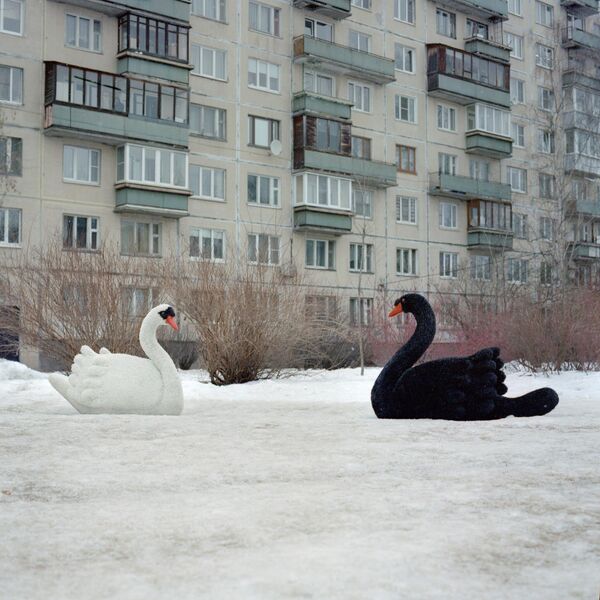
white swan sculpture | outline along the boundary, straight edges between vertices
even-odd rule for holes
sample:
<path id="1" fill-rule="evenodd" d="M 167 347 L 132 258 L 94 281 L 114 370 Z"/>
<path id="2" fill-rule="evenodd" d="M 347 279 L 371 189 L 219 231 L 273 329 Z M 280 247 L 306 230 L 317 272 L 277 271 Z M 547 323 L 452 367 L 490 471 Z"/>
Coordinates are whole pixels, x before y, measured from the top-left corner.
<path id="1" fill-rule="evenodd" d="M 167 324 L 177 331 L 174 309 L 166 303 L 152 309 L 143 320 L 139 335 L 140 344 L 148 359 L 125 354 L 112 354 L 103 347 L 98 354 L 86 345 L 82 346 L 80 353 L 74 359 L 71 373 L 68 377 L 58 373 L 51 374 L 48 381 L 79 413 L 113 414 L 179 415 L 183 408 L 183 394 L 181 382 L 173 361 L 157 340 L 156 333 L 159 326 Z"/>

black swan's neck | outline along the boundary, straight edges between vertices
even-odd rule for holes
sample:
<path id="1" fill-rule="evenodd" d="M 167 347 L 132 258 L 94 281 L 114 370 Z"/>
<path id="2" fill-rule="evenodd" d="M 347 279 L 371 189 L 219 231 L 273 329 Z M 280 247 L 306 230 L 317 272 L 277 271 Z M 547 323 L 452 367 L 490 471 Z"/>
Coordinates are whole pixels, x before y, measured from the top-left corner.
<path id="1" fill-rule="evenodd" d="M 391 358 L 383 368 L 378 378 L 378 382 L 383 383 L 390 381 L 396 382 L 398 378 L 416 362 L 423 355 L 434 339 L 436 328 L 435 316 L 429 303 L 423 297 L 419 303 L 414 307 L 413 311 L 417 324 L 415 331 L 407 343 L 402 346 Z"/>

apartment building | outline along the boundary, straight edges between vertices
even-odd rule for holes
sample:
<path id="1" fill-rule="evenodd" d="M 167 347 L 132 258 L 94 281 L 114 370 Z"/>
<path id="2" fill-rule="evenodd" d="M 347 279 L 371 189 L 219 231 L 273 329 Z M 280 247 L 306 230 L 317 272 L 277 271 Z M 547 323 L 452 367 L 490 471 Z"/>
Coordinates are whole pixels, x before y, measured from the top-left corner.
<path id="1" fill-rule="evenodd" d="M 321 291 L 309 305 L 350 312 L 351 319 L 369 321 L 376 296 L 455 289 L 458 280 L 486 282 L 499 275 L 512 284 L 552 285 L 556 277 L 551 258 L 559 246 L 575 279 L 587 284 L 597 279 L 600 262 L 600 84 L 598 0 L 389 0 L 0 0 L 0 159 L 4 188 L 0 206 L 0 260 L 59 236 L 66 250 L 94 250 L 107 240 L 119 245 L 121 253 L 156 260 L 173 253 L 187 259 L 261 263 L 289 274 L 300 272 Z M 342 296 L 344 307 L 327 300 Z M 141 303 L 154 301 L 148 291 Z"/>

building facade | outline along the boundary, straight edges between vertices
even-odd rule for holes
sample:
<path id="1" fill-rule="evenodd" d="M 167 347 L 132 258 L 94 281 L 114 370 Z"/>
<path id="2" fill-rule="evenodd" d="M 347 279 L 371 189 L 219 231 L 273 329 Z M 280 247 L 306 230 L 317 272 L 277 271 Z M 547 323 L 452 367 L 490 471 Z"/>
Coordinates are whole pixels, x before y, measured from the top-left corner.
<path id="1" fill-rule="evenodd" d="M 456 280 L 486 282 L 500 276 L 512 284 L 552 285 L 561 257 L 568 262 L 570 277 L 587 284 L 595 280 L 600 259 L 600 63 L 595 56 L 600 48 L 598 0 L 445 0 L 0 0 L 0 160 L 5 186 L 0 203 L 0 260 L 59 236 L 66 250 L 94 250 L 107 240 L 118 244 L 122 253 L 156 259 L 173 253 L 183 258 L 268 264 L 285 274 L 302 273 L 327 296 L 341 296 L 352 320 L 369 319 L 376 295 L 456 289 Z"/>

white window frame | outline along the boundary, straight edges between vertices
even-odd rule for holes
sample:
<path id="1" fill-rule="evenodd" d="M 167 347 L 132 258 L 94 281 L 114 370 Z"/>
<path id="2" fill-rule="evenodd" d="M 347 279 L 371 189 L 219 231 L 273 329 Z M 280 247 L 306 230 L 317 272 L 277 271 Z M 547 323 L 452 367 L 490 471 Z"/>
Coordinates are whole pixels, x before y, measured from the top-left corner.
<path id="1" fill-rule="evenodd" d="M 280 178 L 276 177 L 252 173 L 248 173 L 247 178 L 247 186 L 248 190 L 247 199 L 248 203 L 252 206 L 269 207 L 276 208 L 280 207 Z M 266 182 L 268 186 L 268 203 L 261 202 L 261 198 L 262 182 Z M 250 178 L 256 178 L 256 183 L 255 187 L 256 191 L 256 200 L 251 200 L 249 191 L 250 189 Z"/>
<path id="2" fill-rule="evenodd" d="M 510 98 L 512 104 L 525 104 L 525 81 L 519 78 L 512 77 L 510 79 Z"/>
<path id="3" fill-rule="evenodd" d="M 519 239 L 528 239 L 528 215 L 526 214 L 512 212 L 513 227 L 512 228 L 514 236 Z"/>
<path id="4" fill-rule="evenodd" d="M 18 208 L 15 208 L 0 206 L 0 213 L 2 213 L 4 226 L 2 230 L 0 230 L 0 247 L 20 247 L 22 240 L 22 210 Z M 18 220 L 18 240 L 15 242 L 8 242 L 10 215 L 15 215 L 16 213 Z"/>
<path id="5" fill-rule="evenodd" d="M 336 78 L 332 75 L 322 73 L 312 70 L 305 70 L 303 75 L 304 91 L 328 97 L 336 97 Z M 324 80 L 326 79 L 331 82 L 331 95 L 320 90 L 319 80 Z M 309 82 L 307 82 L 307 77 L 309 78 Z"/>
<path id="6" fill-rule="evenodd" d="M 538 108 L 544 111 L 549 112 L 553 111 L 554 105 L 554 94 L 552 90 L 543 86 L 538 86 Z"/>
<path id="7" fill-rule="evenodd" d="M 554 13 L 553 6 L 549 4 L 536 0 L 535 4 L 536 6 L 536 23 L 549 28 L 553 27 L 554 23 Z"/>
<path id="8" fill-rule="evenodd" d="M 445 174 L 455 176 L 457 172 L 457 167 L 458 159 L 457 155 L 447 153 L 443 153 L 439 152 L 438 155 L 438 173 Z"/>
<path id="9" fill-rule="evenodd" d="M 352 0 L 351 4 L 355 7 L 365 10 L 371 10 L 371 0 Z"/>
<path id="10" fill-rule="evenodd" d="M 509 258 L 507 264 L 508 268 L 507 279 L 510 283 L 523 284 L 527 283 L 528 260 L 517 258 Z"/>
<path id="11" fill-rule="evenodd" d="M 190 44 L 190 54 L 191 62 L 194 67 L 191 73 L 201 77 L 222 81 L 227 81 L 227 51 L 199 44 Z M 217 72 L 219 55 L 222 57 L 222 63 L 223 71 L 222 76 Z"/>
<path id="12" fill-rule="evenodd" d="M 191 14 L 197 16 L 214 21 L 225 23 L 226 11 L 226 0 L 192 0 Z M 214 4 L 215 17 L 209 16 L 207 8 L 209 3 Z"/>
<path id="13" fill-rule="evenodd" d="M 412 124 L 417 124 L 417 99 L 416 97 L 399 94 L 395 94 L 395 116 L 396 120 Z M 403 113 L 406 113 L 406 118 L 402 118 Z M 407 105 L 403 107 L 403 103 Z"/>
<path id="14" fill-rule="evenodd" d="M 74 13 L 65 13 L 65 47 L 97 53 L 102 53 L 102 21 L 100 20 Z M 87 21 L 89 47 L 80 44 L 81 38 L 80 34 L 82 26 L 82 21 Z M 75 19 L 75 44 L 69 43 L 68 34 L 68 24 L 69 18 Z M 96 35 L 96 26 L 98 24 L 99 32 L 98 38 Z"/>
<path id="15" fill-rule="evenodd" d="M 280 37 L 281 27 L 281 9 L 253 0 L 250 0 L 249 7 L 249 30 L 275 37 Z M 252 14 L 254 9 L 256 12 L 256 22 L 253 26 L 252 19 Z M 265 24 L 265 13 L 263 12 L 265 8 L 268 13 Z M 254 5 L 256 8 L 252 9 Z"/>
<path id="16" fill-rule="evenodd" d="M 13 3 L 19 6 L 19 30 L 18 32 L 10 30 L 5 28 L 4 24 L 5 20 L 4 18 L 5 14 L 5 4 L 6 0 L 0 0 L 0 33 L 8 34 L 9 35 L 22 36 L 24 28 L 24 14 L 25 6 L 23 0 L 12 0 Z"/>
<path id="17" fill-rule="evenodd" d="M 524 56 L 523 50 L 524 46 L 524 37 L 515 34 L 510 32 L 504 31 L 504 44 L 511 48 L 510 57 L 520 60 L 523 60 Z"/>
<path id="18" fill-rule="evenodd" d="M 348 47 L 361 52 L 370 53 L 372 46 L 372 35 L 362 32 L 356 30 L 350 29 L 349 32 L 349 38 Z"/>
<path id="19" fill-rule="evenodd" d="M 527 171 L 528 170 L 516 167 L 510 166 L 507 169 L 507 178 L 509 183 L 511 187 L 511 191 L 517 193 L 527 193 Z M 518 187 L 513 184 L 517 183 Z"/>
<path id="20" fill-rule="evenodd" d="M 522 0 L 508 0 L 508 12 L 511 14 L 518 16 L 522 16 Z"/>
<path id="21" fill-rule="evenodd" d="M 374 191 L 370 189 L 360 189 L 355 186 L 352 191 L 353 197 L 353 210 L 356 216 L 366 219 L 373 219 Z M 362 213 L 357 211 L 357 205 L 359 204 L 357 201 L 357 195 L 361 195 L 362 199 L 360 203 L 364 207 L 368 207 L 367 214 Z"/>
<path id="22" fill-rule="evenodd" d="M 448 37 L 455 40 L 457 35 L 456 28 L 456 13 L 437 7 L 436 10 L 436 33 L 443 36 Z"/>
<path id="23" fill-rule="evenodd" d="M 296 205 L 323 206 L 340 210 L 351 211 L 352 203 L 352 180 L 343 178 L 308 172 L 296 175 L 294 179 L 294 193 Z M 314 199 L 309 196 L 309 177 L 313 182 L 314 186 L 317 191 L 317 195 Z M 319 190 L 324 185 L 326 203 L 319 203 Z M 301 187 L 302 193 L 300 194 L 298 188 L 298 181 L 302 182 Z"/>
<path id="24" fill-rule="evenodd" d="M 507 110 L 487 104 L 481 103 L 476 103 L 467 106 L 467 131 L 481 131 L 506 138 L 511 138 L 511 112 Z"/>
<path id="25" fill-rule="evenodd" d="M 394 49 L 395 70 L 410 74 L 415 74 L 416 70 L 416 48 L 407 46 L 395 42 Z"/>
<path id="26" fill-rule="evenodd" d="M 447 279 L 456 279 L 458 276 L 458 266 L 459 262 L 458 253 L 448 252 L 440 252 L 440 278 Z"/>
<path id="27" fill-rule="evenodd" d="M 458 229 L 458 225 L 457 216 L 458 208 L 455 203 L 447 202 L 439 202 L 439 229 L 455 230 Z"/>
<path id="28" fill-rule="evenodd" d="M 0 151 L 0 158 L 3 153 L 4 164 L 0 164 L 0 176 L 18 177 L 22 176 L 23 158 L 23 142 L 22 138 L 11 137 L 7 136 L 0 136 L 0 145 L 3 147 Z"/>
<path id="29" fill-rule="evenodd" d="M 552 285 L 553 281 L 553 273 L 552 264 L 543 260 L 540 264 L 540 285 Z"/>
<path id="30" fill-rule="evenodd" d="M 0 104 L 22 105 L 24 93 L 23 92 L 24 72 L 22 68 L 6 65 L 0 65 L 0 69 L 8 69 L 9 75 L 9 99 L 0 99 Z M 19 73 L 19 78 L 15 77 L 16 73 Z"/>
<path id="31" fill-rule="evenodd" d="M 514 147 L 519 148 L 525 148 L 525 125 L 518 123 L 513 121 L 511 124 L 513 144 Z"/>
<path id="32" fill-rule="evenodd" d="M 488 255 L 471 255 L 471 279 L 479 281 L 491 281 L 491 257 Z"/>
<path id="33" fill-rule="evenodd" d="M 418 273 L 418 253 L 417 249 L 411 248 L 396 248 L 396 274 L 400 276 L 416 276 Z M 407 266 L 407 270 L 403 268 Z"/>
<path id="34" fill-rule="evenodd" d="M 374 245 L 367 243 L 350 243 L 349 248 L 349 272 L 374 273 Z"/>
<path id="35" fill-rule="evenodd" d="M 440 130 L 450 132 L 456 132 L 456 109 L 452 107 L 442 104 L 437 104 L 437 128 Z"/>
<path id="36" fill-rule="evenodd" d="M 251 57 L 248 60 L 248 86 L 249 88 L 276 94 L 280 94 L 280 65 Z M 261 85 L 261 76 L 264 76 L 266 85 Z M 276 81 L 276 87 L 271 87 L 272 81 Z M 253 75 L 256 83 L 250 82 Z M 251 70 L 254 66 L 255 71 Z"/>
<path id="37" fill-rule="evenodd" d="M 352 326 L 358 326 L 359 320 L 360 317 L 360 324 L 364 326 L 368 326 L 372 323 L 373 313 L 373 298 L 367 297 L 351 297 L 349 300 L 349 304 L 350 322 Z"/>
<path id="38" fill-rule="evenodd" d="M 101 182 L 101 152 L 99 149 L 65 144 L 63 147 L 63 181 L 67 183 L 73 183 L 83 185 L 90 185 L 99 186 Z M 77 161 L 78 157 L 78 152 L 84 150 L 87 154 L 87 169 L 88 175 L 87 179 L 78 179 L 77 176 L 78 165 Z M 73 158 L 72 177 L 67 176 L 67 152 L 73 150 Z M 93 164 L 92 156 L 96 156 L 96 165 Z M 96 172 L 96 179 L 93 178 L 94 169 Z"/>
<path id="39" fill-rule="evenodd" d="M 222 263 L 226 260 L 226 230 L 198 227 L 191 227 L 189 237 L 190 237 L 189 256 L 191 260 Z M 204 246 L 203 239 L 210 239 L 210 257 L 203 256 L 203 250 Z M 192 238 L 197 238 L 198 250 L 198 255 L 192 253 Z M 221 250 L 222 256 L 216 257 L 216 242 L 220 239 L 221 243 Z"/>
<path id="40" fill-rule="evenodd" d="M 540 239 L 544 241 L 554 241 L 555 224 L 555 220 L 553 218 L 545 216 L 541 216 L 539 223 Z"/>
<path id="41" fill-rule="evenodd" d="M 394 19 L 404 23 L 414 25 L 416 19 L 415 0 L 394 0 Z"/>
<path id="42" fill-rule="evenodd" d="M 263 233 L 248 233 L 248 262 L 251 264 L 260 264 L 270 266 L 276 266 L 280 264 L 281 245 L 281 241 L 279 237 Z M 266 238 L 267 242 L 267 262 L 260 261 L 260 241 Z M 255 260 L 250 257 L 254 254 Z"/>
<path id="43" fill-rule="evenodd" d="M 398 195 L 396 197 L 396 223 L 414 225 L 418 225 L 418 211 L 417 198 L 408 196 Z M 406 214 L 407 219 L 403 219 Z"/>
<path id="44" fill-rule="evenodd" d="M 537 150 L 541 153 L 548 154 L 553 154 L 555 150 L 555 138 L 553 130 L 538 129 L 538 134 L 537 138 L 538 146 Z"/>
<path id="45" fill-rule="evenodd" d="M 182 189 L 187 190 L 189 185 L 189 176 L 188 153 L 167 149 L 128 143 L 117 148 L 117 182 L 127 182 L 138 183 L 158 187 Z M 131 157 L 131 151 L 134 149 L 141 149 L 141 179 L 135 179 L 130 175 Z M 154 153 L 154 180 L 146 179 L 146 158 L 148 153 Z M 176 158 L 184 162 L 180 165 L 183 176 L 183 181 L 179 184 L 175 184 L 175 176 L 176 172 L 175 168 Z M 162 160 L 169 160 L 169 182 L 165 182 L 161 181 L 163 173 L 161 172 Z M 123 161 L 121 164 L 121 157 Z"/>
<path id="46" fill-rule="evenodd" d="M 307 238 L 305 241 L 305 264 L 306 268 L 326 270 L 335 270 L 335 251 L 336 247 L 335 240 L 327 240 L 315 238 Z M 318 264 L 317 258 L 319 255 L 318 247 L 322 248 L 322 255 L 324 258 L 324 264 Z"/>
<path id="47" fill-rule="evenodd" d="M 94 251 L 98 250 L 100 242 L 100 218 L 96 216 L 89 216 L 79 215 L 72 213 L 63 214 L 63 249 L 77 250 L 82 251 Z M 77 226 L 79 220 L 86 220 L 86 245 L 82 248 L 77 248 Z M 66 246 L 65 233 L 66 220 L 70 218 L 73 219 L 73 227 L 71 244 Z M 95 220 L 95 228 L 93 223 Z"/>
<path id="48" fill-rule="evenodd" d="M 550 174 L 541 172 L 538 175 L 539 194 L 541 198 L 549 199 L 553 199 L 555 196 L 555 189 L 556 185 L 554 176 Z"/>
<path id="49" fill-rule="evenodd" d="M 322 20 L 308 17 L 305 17 L 304 22 L 304 34 L 315 39 L 319 39 L 328 42 L 333 42 L 334 38 L 334 28 L 332 24 Z M 329 35 L 323 36 L 322 34 L 323 31 L 327 31 Z M 307 31 L 307 24 L 310 24 L 310 31 Z"/>
<path id="50" fill-rule="evenodd" d="M 192 135 L 196 135 L 210 139 L 222 141 L 226 140 L 227 133 L 226 118 L 226 110 L 221 108 L 200 104 L 190 103 L 189 108 L 190 118 L 189 116 L 190 132 Z M 212 111 L 214 111 L 212 130 L 216 132 L 216 135 L 210 135 L 207 131 L 205 123 L 207 116 Z M 192 113 L 199 112 L 200 132 L 191 128 Z"/>
<path id="51" fill-rule="evenodd" d="M 199 194 L 193 193 L 193 197 L 201 198 L 207 200 L 222 202 L 226 201 L 225 200 L 226 174 L 226 169 L 224 169 L 193 164 L 189 164 L 189 174 L 188 183 L 191 190 L 192 188 L 192 181 L 197 178 L 192 177 L 192 171 L 198 169 L 197 177 Z M 210 181 L 210 194 L 203 194 L 203 184 L 205 180 L 205 173 Z M 217 195 L 218 186 L 217 181 L 220 176 L 222 179 L 222 184 L 221 186 L 223 194 L 222 196 Z"/>
<path id="52" fill-rule="evenodd" d="M 536 65 L 542 68 L 550 69 L 554 69 L 554 48 L 538 43 L 536 45 Z"/>
<path id="53" fill-rule="evenodd" d="M 352 110 L 355 111 L 369 113 L 371 112 L 371 108 L 372 88 L 368 85 L 352 81 L 348 81 L 348 98 L 353 104 Z"/>
<path id="54" fill-rule="evenodd" d="M 120 230 L 121 254 L 128 256 L 144 256 L 157 257 L 161 255 L 162 245 L 162 224 L 154 221 L 132 218 L 121 218 Z M 135 248 L 133 252 L 126 252 L 123 243 L 123 225 L 126 223 L 133 223 L 133 245 L 137 248 L 139 245 L 138 225 L 148 225 L 148 244 L 149 252 L 147 253 L 137 251 Z"/>

